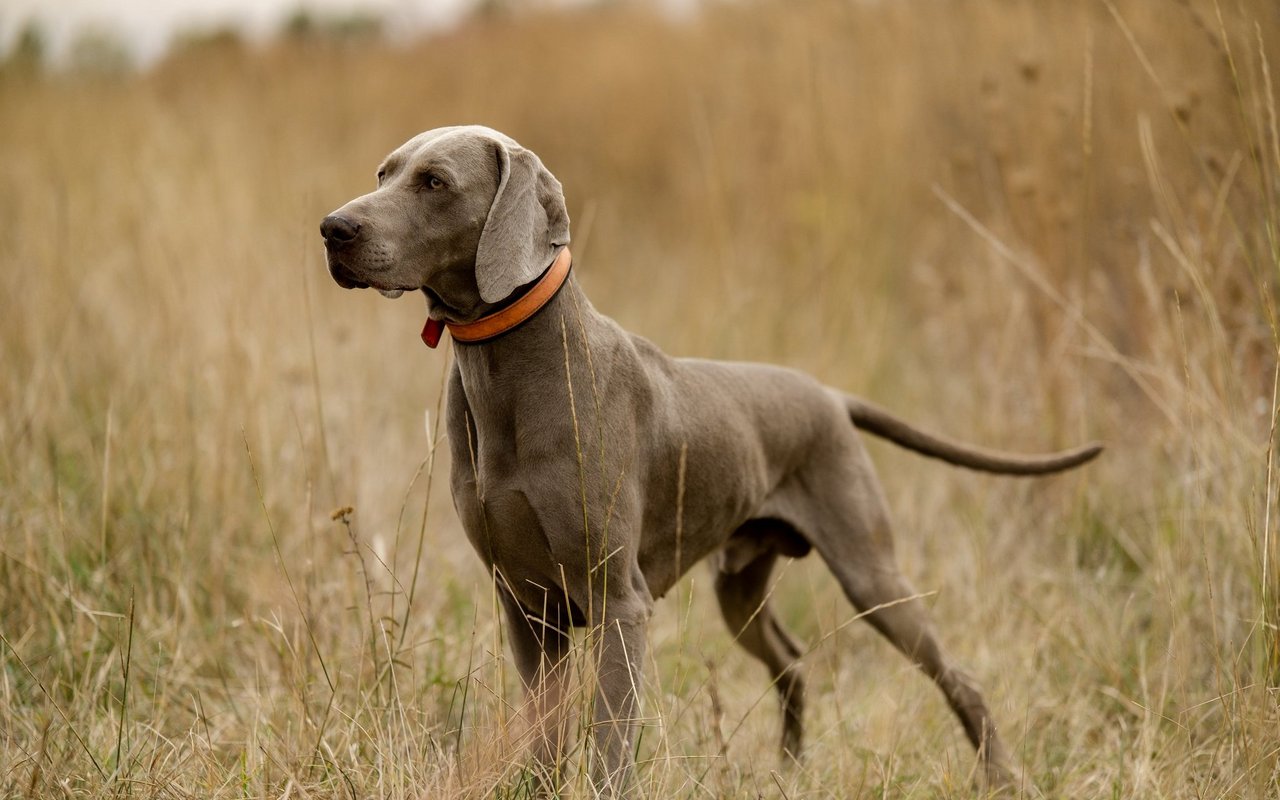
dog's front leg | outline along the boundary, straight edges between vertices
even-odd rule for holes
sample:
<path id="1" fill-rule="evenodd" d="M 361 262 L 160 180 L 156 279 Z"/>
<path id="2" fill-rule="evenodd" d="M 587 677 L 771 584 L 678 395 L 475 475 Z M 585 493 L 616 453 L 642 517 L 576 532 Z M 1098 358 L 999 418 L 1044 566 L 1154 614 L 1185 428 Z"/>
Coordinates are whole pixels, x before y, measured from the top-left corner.
<path id="1" fill-rule="evenodd" d="M 638 700 L 645 649 L 645 629 L 653 602 L 635 595 L 623 598 L 610 598 L 603 609 L 596 630 L 596 651 L 597 661 L 595 703 L 593 711 L 593 735 L 596 751 L 593 780 L 601 795 L 607 797 L 626 795 L 633 761 L 632 736 L 637 720 Z"/>
<path id="2" fill-rule="evenodd" d="M 568 656 L 571 644 L 567 619 L 561 620 L 558 615 L 537 615 L 529 613 L 505 591 L 499 591 L 507 621 L 507 636 L 525 691 L 525 703 L 522 711 L 532 737 L 530 753 L 545 774 L 540 776 L 554 787 L 561 784 L 559 770 L 568 734 L 568 719 L 566 705 L 566 687 L 570 665 Z"/>

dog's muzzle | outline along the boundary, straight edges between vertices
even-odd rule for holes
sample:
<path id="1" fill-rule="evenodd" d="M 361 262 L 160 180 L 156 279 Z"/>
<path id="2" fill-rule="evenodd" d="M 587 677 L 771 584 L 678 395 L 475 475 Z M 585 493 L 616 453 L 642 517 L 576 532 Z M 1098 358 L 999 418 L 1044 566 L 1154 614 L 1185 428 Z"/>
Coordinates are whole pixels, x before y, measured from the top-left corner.
<path id="1" fill-rule="evenodd" d="M 369 288 L 369 284 L 361 280 L 340 262 L 334 258 L 331 250 L 328 260 L 328 268 L 331 276 L 338 285 L 346 289 Z"/>
<path id="2" fill-rule="evenodd" d="M 345 250 L 357 240 L 361 231 L 361 225 L 347 217 L 332 213 L 321 221 L 320 229 L 325 245 L 329 271 L 333 279 L 343 288 L 368 288 L 369 284 L 361 280 L 339 260 L 338 254 Z"/>
<path id="3" fill-rule="evenodd" d="M 331 214 L 323 219 L 320 228 L 327 249 L 331 250 L 340 249 L 352 243 L 360 233 L 361 227 L 359 223 L 341 215 Z"/>

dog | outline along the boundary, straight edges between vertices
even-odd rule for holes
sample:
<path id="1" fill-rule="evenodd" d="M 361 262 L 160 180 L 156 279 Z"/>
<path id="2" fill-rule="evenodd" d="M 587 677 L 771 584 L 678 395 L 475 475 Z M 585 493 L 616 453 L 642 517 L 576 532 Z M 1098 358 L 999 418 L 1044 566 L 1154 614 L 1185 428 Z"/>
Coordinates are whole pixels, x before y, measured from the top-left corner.
<path id="1" fill-rule="evenodd" d="M 977 448 L 920 430 L 877 406 L 821 384 L 804 373 L 775 366 L 668 357 L 646 339 L 627 332 L 592 306 L 572 274 L 568 215 L 561 185 L 535 154 L 502 133 L 478 125 L 427 130 L 393 151 L 378 168 L 377 188 L 327 215 L 321 224 L 330 275 L 343 288 L 374 288 L 389 297 L 420 290 L 427 300 L 424 342 L 434 347 L 446 328 L 455 340 L 455 362 L 448 380 L 447 417 L 453 501 L 469 540 L 497 582 L 515 664 L 526 688 L 539 732 L 535 758 L 553 765 L 567 746 L 564 699 L 572 627 L 590 626 L 595 664 L 592 781 L 602 795 L 626 794 L 632 767 L 632 737 L 648 620 L 653 606 L 696 562 L 711 561 L 719 605 L 735 641 L 768 668 L 782 702 L 784 755 L 800 756 L 805 683 L 798 662 L 802 650 L 770 609 L 769 580 L 777 560 L 816 551 L 864 618 L 937 684 L 979 755 L 980 775 L 993 786 L 1008 785 L 1014 770 L 977 685 L 944 656 L 919 597 L 897 567 L 885 499 L 858 432 L 866 432 L 955 465 L 1011 475 L 1040 475 L 1078 467 L 1102 452 L 1099 443 L 1045 456 L 1019 456 Z"/>

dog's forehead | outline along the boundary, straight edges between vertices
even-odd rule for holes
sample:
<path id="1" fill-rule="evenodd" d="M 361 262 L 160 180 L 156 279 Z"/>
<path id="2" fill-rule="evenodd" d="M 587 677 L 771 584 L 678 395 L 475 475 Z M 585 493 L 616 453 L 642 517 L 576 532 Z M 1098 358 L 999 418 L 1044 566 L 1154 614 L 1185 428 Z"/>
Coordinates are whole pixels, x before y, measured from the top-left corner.
<path id="1" fill-rule="evenodd" d="M 437 128 L 418 134 L 399 147 L 387 158 L 387 163 L 414 160 L 438 153 L 461 150 L 490 143 L 500 143 L 512 149 L 520 148 L 518 144 L 510 137 L 494 129 L 477 125 L 468 125 Z"/>

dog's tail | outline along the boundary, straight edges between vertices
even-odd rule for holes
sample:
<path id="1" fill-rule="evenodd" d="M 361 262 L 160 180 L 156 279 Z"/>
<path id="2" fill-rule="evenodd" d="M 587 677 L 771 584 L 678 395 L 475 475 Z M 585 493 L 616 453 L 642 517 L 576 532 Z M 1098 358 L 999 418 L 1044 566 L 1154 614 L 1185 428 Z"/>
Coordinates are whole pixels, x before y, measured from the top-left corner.
<path id="1" fill-rule="evenodd" d="M 856 427 L 866 432 L 886 439 L 917 453 L 970 469 L 1002 474 L 1024 476 L 1049 474 L 1077 467 L 1095 458 L 1103 449 L 1103 445 L 1095 442 L 1070 450 L 1040 455 L 1024 455 L 1001 452 L 961 443 L 917 428 L 882 408 L 856 397 L 845 395 L 846 406 L 851 420 Z"/>

